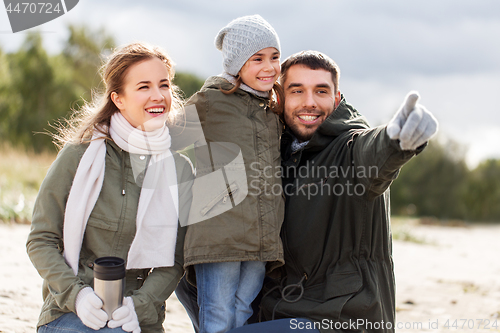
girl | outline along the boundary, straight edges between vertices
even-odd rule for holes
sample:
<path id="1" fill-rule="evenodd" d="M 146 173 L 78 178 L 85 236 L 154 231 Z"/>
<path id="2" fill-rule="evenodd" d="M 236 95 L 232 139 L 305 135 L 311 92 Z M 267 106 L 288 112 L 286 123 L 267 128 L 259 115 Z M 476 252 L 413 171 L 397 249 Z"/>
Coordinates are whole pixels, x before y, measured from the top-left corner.
<path id="1" fill-rule="evenodd" d="M 163 332 L 162 324 L 165 316 L 165 301 L 174 289 L 183 273 L 182 249 L 185 230 L 178 228 L 178 217 L 184 213 L 190 202 L 190 193 L 186 188 L 192 175 L 191 167 L 186 160 L 170 151 L 170 136 L 165 121 L 172 120 L 182 105 L 172 81 L 174 74 L 173 63 L 167 54 L 158 48 L 136 42 L 114 52 L 103 67 L 103 79 L 106 89 L 100 103 L 86 106 L 82 113 L 73 117 L 77 124 L 61 132 L 58 137 L 64 145 L 42 184 L 35 204 L 31 229 L 27 242 L 28 255 L 43 279 L 43 294 L 44 302 L 38 324 L 38 332 L 54 332 L 65 329 L 81 332 L 93 332 L 100 329 L 107 332 Z M 93 262 L 97 257 L 114 256 L 125 259 L 127 268 L 123 305 L 114 311 L 109 322 L 101 301 L 93 291 Z"/>
<path id="2" fill-rule="evenodd" d="M 190 221 L 195 216 L 203 216 L 212 212 L 220 212 L 210 218 L 189 226 L 185 243 L 185 266 L 188 270 L 188 281 L 197 285 L 198 293 L 200 332 L 225 332 L 230 329 L 244 325 L 252 314 L 251 304 L 261 289 L 268 262 L 268 271 L 283 264 L 283 251 L 279 234 L 284 212 L 284 204 L 281 189 L 279 141 L 281 128 L 278 115 L 273 112 L 272 91 L 277 89 L 276 81 L 280 74 L 280 44 L 275 30 L 259 15 L 241 17 L 232 21 L 218 33 L 215 42 L 217 48 L 222 51 L 224 71 L 223 75 L 208 78 L 203 87 L 187 104 L 195 106 L 198 114 L 211 157 L 196 155 L 197 180 L 213 171 L 222 173 L 225 185 L 219 195 L 207 196 L 205 190 L 201 193 L 193 188 L 193 206 L 190 213 Z M 232 178 L 237 167 L 229 168 L 216 160 L 232 143 L 239 146 L 243 159 L 244 186 L 238 185 Z M 248 189 L 248 194 L 239 202 L 243 187 Z M 203 165 L 204 160 L 211 160 L 212 164 Z"/>

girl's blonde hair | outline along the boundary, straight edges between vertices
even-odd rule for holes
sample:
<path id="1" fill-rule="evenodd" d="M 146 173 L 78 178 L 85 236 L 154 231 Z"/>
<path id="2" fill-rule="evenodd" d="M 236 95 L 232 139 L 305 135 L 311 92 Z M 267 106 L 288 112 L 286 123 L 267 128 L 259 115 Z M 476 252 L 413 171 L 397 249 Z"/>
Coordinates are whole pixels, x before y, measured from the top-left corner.
<path id="1" fill-rule="evenodd" d="M 68 119 L 63 120 L 64 124 L 57 127 L 57 132 L 54 136 L 54 141 L 60 148 L 67 143 L 80 143 L 92 141 L 91 140 L 95 130 L 110 138 L 109 130 L 110 120 L 113 114 L 120 111 L 111 99 L 111 93 L 115 92 L 118 94 L 122 94 L 126 76 L 130 67 L 140 62 L 154 58 L 160 59 L 165 65 L 167 69 L 171 83 L 170 87 L 172 94 L 172 102 L 167 122 L 171 124 L 175 122 L 179 116 L 183 115 L 183 101 L 180 95 L 180 91 L 178 87 L 172 83 L 175 74 L 174 65 L 172 60 L 165 51 L 158 47 L 149 45 L 145 43 L 132 43 L 114 51 L 102 67 L 100 71 L 105 88 L 104 93 L 94 93 L 92 101 L 85 104 L 79 111 L 75 111 L 72 116 Z"/>

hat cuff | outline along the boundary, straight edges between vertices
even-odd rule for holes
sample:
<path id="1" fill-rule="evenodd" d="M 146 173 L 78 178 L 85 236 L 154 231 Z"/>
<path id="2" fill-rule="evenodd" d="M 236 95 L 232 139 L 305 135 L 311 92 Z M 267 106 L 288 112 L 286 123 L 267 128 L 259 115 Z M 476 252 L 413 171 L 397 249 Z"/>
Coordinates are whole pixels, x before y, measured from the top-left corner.
<path id="1" fill-rule="evenodd" d="M 224 69 L 226 72 L 234 76 L 238 75 L 241 69 L 250 58 L 257 52 L 266 48 L 272 47 L 276 49 L 280 52 L 280 46 L 279 41 L 275 40 L 273 43 L 269 43 L 269 39 L 264 40 L 259 40 L 247 46 L 244 51 L 240 53 L 237 59 L 233 59 L 230 64 L 230 66 L 225 66 Z"/>

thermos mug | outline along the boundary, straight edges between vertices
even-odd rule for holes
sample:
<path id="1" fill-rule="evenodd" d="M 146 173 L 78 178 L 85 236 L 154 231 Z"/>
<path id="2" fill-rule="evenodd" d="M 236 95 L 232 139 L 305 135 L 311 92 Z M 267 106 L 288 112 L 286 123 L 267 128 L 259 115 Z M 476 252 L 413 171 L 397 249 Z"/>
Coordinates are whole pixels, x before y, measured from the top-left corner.
<path id="1" fill-rule="evenodd" d="M 115 310 L 122 306 L 123 294 L 125 283 L 125 262 L 122 258 L 107 256 L 109 257 L 103 257 L 97 258 L 94 262 L 94 290 L 96 294 L 103 302 L 103 309 L 108 315 L 108 319 L 109 321 L 114 310 Z"/>

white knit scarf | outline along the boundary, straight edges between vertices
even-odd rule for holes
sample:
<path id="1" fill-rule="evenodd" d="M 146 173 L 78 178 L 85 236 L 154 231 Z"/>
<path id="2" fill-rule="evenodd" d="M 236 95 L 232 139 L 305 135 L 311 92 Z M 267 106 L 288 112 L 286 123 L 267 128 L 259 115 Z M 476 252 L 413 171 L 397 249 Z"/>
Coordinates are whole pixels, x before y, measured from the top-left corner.
<path id="1" fill-rule="evenodd" d="M 111 137 L 120 148 L 132 154 L 151 155 L 151 159 L 146 171 L 140 195 L 136 220 L 136 234 L 128 252 L 127 269 L 136 269 L 173 266 L 178 222 L 178 198 L 177 177 L 174 160 L 170 150 L 171 139 L 167 126 L 148 132 L 135 128 L 123 117 L 121 113 L 117 112 L 112 116 L 109 130 Z M 105 172 L 106 143 L 101 134 L 94 137 L 79 163 L 68 198 L 65 211 L 63 232 L 64 250 L 64 257 L 76 276 L 78 271 L 79 257 L 87 222 L 101 191 Z"/>

